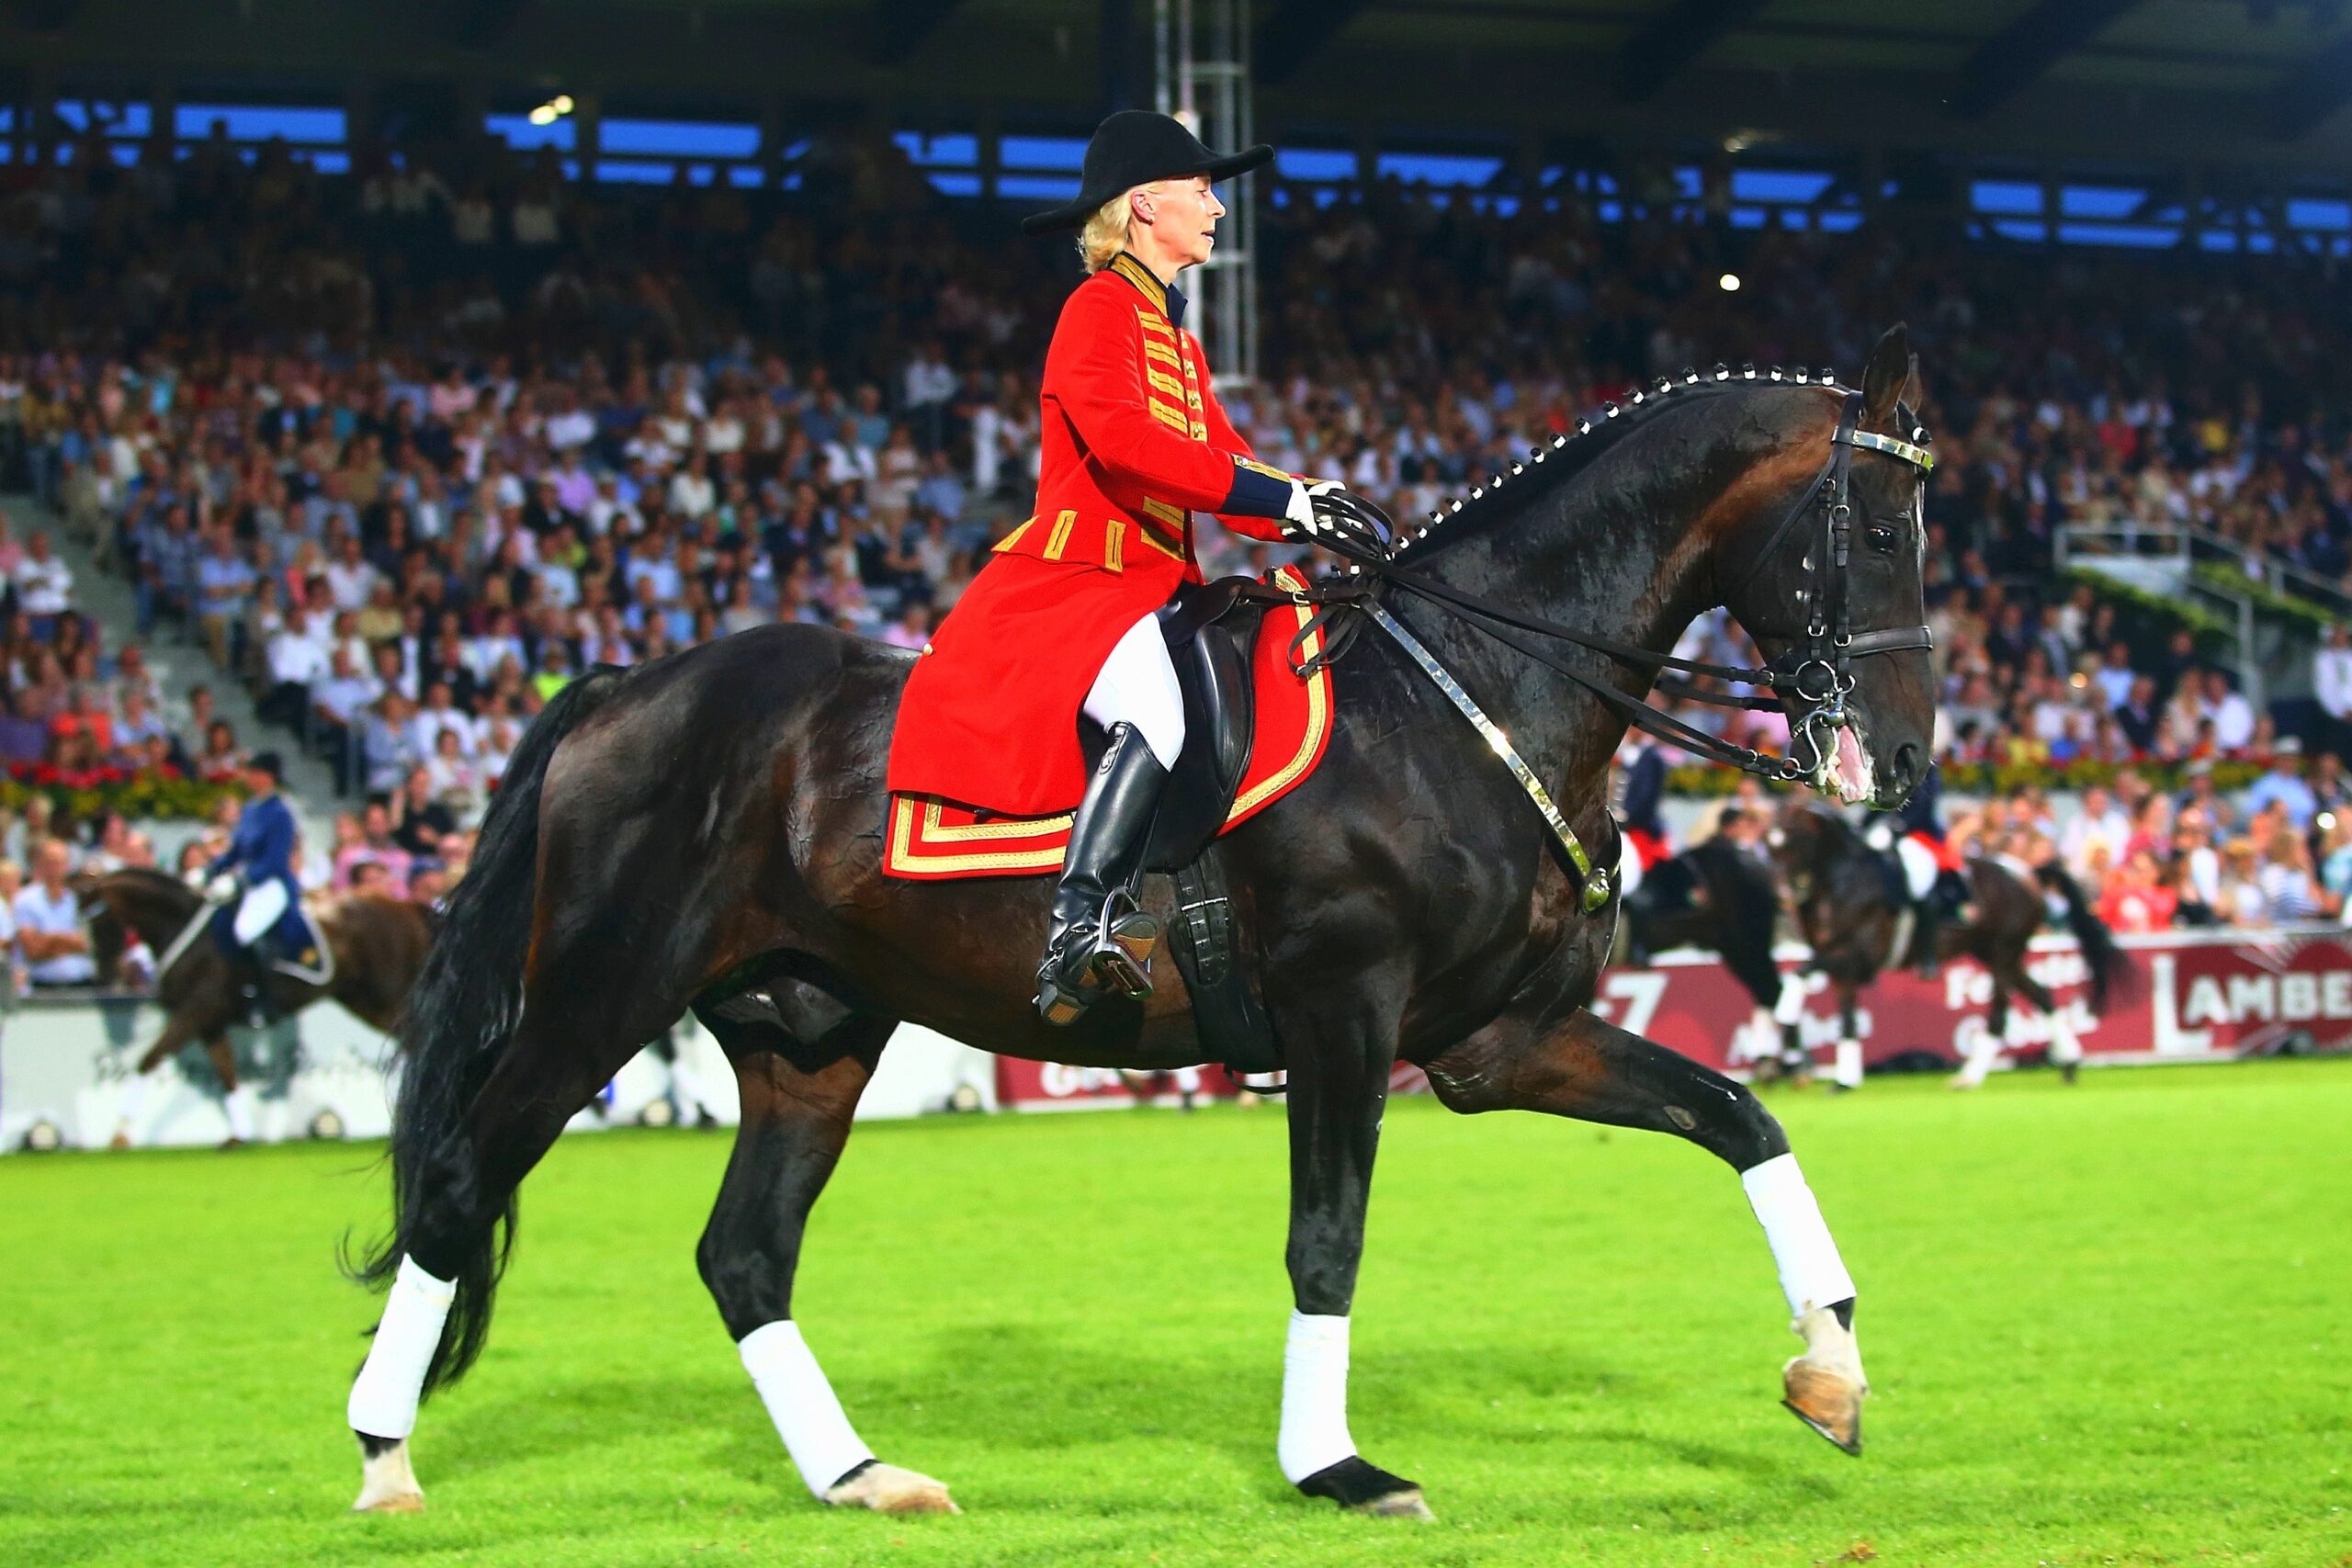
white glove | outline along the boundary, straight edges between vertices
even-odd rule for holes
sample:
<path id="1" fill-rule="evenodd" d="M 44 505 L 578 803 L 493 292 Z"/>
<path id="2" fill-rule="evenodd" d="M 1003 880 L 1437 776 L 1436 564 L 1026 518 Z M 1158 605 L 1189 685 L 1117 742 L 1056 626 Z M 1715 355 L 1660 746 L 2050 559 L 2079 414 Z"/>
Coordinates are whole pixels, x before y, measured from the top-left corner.
<path id="1" fill-rule="evenodd" d="M 1317 517 L 1312 504 L 1316 499 L 1345 489 L 1344 483 L 1335 480 L 1309 480 L 1294 478 L 1291 481 L 1291 493 L 1283 516 L 1294 537 L 1301 536 L 1313 537 L 1324 530 Z"/>
<path id="2" fill-rule="evenodd" d="M 202 894 L 207 886 L 208 874 L 202 866 L 197 866 L 192 868 L 184 874 L 183 880 L 189 888 Z"/>
<path id="3" fill-rule="evenodd" d="M 206 889 L 206 896 L 211 901 L 224 903 L 238 894 L 239 881 L 233 873 L 222 872 L 212 879 Z"/>

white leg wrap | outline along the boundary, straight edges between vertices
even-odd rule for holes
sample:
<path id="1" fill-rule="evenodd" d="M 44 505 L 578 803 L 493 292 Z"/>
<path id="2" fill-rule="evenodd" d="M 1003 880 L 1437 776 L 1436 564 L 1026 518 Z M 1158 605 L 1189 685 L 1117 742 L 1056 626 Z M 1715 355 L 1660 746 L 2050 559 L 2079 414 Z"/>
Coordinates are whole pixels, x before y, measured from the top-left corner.
<path id="1" fill-rule="evenodd" d="M 456 1284 L 430 1275 L 410 1258 L 403 1256 L 367 1359 L 346 1404 L 348 1424 L 356 1432 L 381 1438 L 405 1439 L 413 1430 L 424 1380 L 454 1299 Z"/>
<path id="2" fill-rule="evenodd" d="M 119 1104 L 119 1131 L 135 1143 L 143 1128 L 144 1112 L 152 1088 L 151 1075 L 135 1074 L 123 1084 Z"/>
<path id="3" fill-rule="evenodd" d="M 875 1457 L 854 1431 L 840 1403 L 795 1322 L 786 1319 L 765 1325 L 744 1337 L 738 1346 L 741 1359 L 791 1459 L 812 1493 L 820 1499 L 851 1471 Z"/>
<path id="4" fill-rule="evenodd" d="M 1802 975 L 1791 974 L 1781 977 L 1780 993 L 1772 1011 L 1773 1020 L 1783 1026 L 1797 1023 L 1803 1017 L 1805 988 Z"/>
<path id="5" fill-rule="evenodd" d="M 1354 1455 L 1357 1451 L 1348 1429 L 1346 1411 L 1350 1321 L 1346 1316 L 1311 1315 L 1292 1312 L 1284 1357 L 1284 1377 L 1277 1458 L 1284 1477 L 1295 1483 Z"/>
<path id="6" fill-rule="evenodd" d="M 1834 1081 L 1846 1089 L 1859 1089 L 1862 1085 L 1864 1075 L 1863 1048 L 1860 1040 L 1840 1039 L 1836 1050 L 1834 1072 Z"/>
<path id="7" fill-rule="evenodd" d="M 254 1091 L 250 1085 L 242 1085 L 225 1094 L 222 1108 L 232 1137 L 249 1143 L 254 1141 L 255 1135 L 252 1105 Z"/>
<path id="8" fill-rule="evenodd" d="M 2051 1012 L 2052 1041 L 2049 1050 L 2049 1060 L 2054 1065 L 2062 1066 L 2079 1064 L 2084 1055 L 2079 1040 L 2065 1011 L 2066 1004 L 2061 1004 Z"/>
<path id="9" fill-rule="evenodd" d="M 1973 1088 L 1984 1082 L 2001 1053 L 2003 1044 L 2001 1037 L 1980 1021 L 1971 1033 L 1962 1068 L 1954 1081 L 1955 1087 Z"/>
<path id="10" fill-rule="evenodd" d="M 1856 1295 L 1856 1289 L 1793 1155 L 1786 1153 L 1744 1171 L 1741 1179 L 1756 1216 L 1765 1232 L 1793 1319 L 1803 1316 L 1807 1311 L 1829 1306 Z"/>

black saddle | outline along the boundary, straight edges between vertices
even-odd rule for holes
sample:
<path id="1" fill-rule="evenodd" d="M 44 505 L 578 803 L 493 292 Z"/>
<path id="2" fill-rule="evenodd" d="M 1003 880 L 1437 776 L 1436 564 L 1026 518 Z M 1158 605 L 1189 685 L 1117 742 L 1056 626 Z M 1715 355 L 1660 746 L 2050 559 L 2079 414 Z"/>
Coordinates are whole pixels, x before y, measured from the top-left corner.
<path id="1" fill-rule="evenodd" d="M 1185 744 L 1169 782 L 1145 852 L 1147 869 L 1170 874 L 1194 862 L 1215 839 L 1229 813 L 1250 760 L 1254 738 L 1254 693 L 1250 668 L 1262 610 L 1243 598 L 1251 579 L 1233 578 L 1201 585 L 1185 585 L 1158 616 L 1183 697 Z"/>
<path id="2" fill-rule="evenodd" d="M 1173 878 L 1176 909 L 1169 943 L 1193 1001 L 1195 1023 L 1205 1055 L 1241 1074 L 1265 1074 L 1282 1067 L 1281 1051 L 1242 965 L 1238 931 L 1216 841 L 1249 767 L 1254 738 L 1254 693 L 1251 666 L 1265 601 L 1250 597 L 1255 580 L 1238 577 L 1183 587 L 1158 616 L 1182 691 L 1186 729 L 1183 748 L 1167 785 L 1146 848 L 1145 867 Z M 1090 753 L 1102 743 L 1099 735 L 1089 735 Z"/>

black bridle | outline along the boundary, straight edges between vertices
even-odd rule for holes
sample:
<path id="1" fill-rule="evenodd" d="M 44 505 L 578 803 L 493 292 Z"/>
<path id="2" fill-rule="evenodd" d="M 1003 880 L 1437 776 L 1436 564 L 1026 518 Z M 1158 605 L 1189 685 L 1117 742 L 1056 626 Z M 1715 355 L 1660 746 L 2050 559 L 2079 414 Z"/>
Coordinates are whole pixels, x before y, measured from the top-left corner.
<path id="1" fill-rule="evenodd" d="M 1863 395 L 1848 390 L 1826 460 L 1748 564 L 1721 592 L 1727 600 L 1754 577 L 1802 520 L 1811 515 L 1818 525 L 1807 556 L 1806 626 L 1786 652 L 1764 667 L 1736 667 L 1680 659 L 1530 615 L 1398 564 L 1395 528 L 1376 506 L 1343 490 L 1320 498 L 1313 541 L 1352 563 L 1350 576 L 1283 597 L 1324 610 L 1299 642 L 1334 615 L 1388 586 L 1411 593 L 1571 681 L 1630 725 L 1711 761 L 1779 781 L 1804 780 L 1828 766 L 1832 732 L 1850 722 L 1844 702 L 1857 683 L 1850 666 L 1860 657 L 1932 649 L 1931 629 L 1923 624 L 1854 632 L 1849 581 L 1853 514 L 1849 466 L 1857 450 L 1877 451 L 1913 465 L 1924 484 L 1935 457 L 1921 445 L 1858 430 Z M 1811 705 L 1792 725 L 1791 754 L 1781 756 L 1734 746 L 1570 665 L 1559 655 L 1524 640 L 1530 637 L 1570 643 L 1631 666 L 1771 689 L 1772 698 L 1711 692 L 1673 678 L 1658 683 L 1669 694 L 1716 706 L 1768 710 Z M 1336 659 L 1352 627 L 1341 627 L 1303 672 Z M 1924 439 L 1906 409 L 1897 404 L 1902 425 Z M 1800 741 L 1812 752 L 1810 763 L 1797 760 Z"/>

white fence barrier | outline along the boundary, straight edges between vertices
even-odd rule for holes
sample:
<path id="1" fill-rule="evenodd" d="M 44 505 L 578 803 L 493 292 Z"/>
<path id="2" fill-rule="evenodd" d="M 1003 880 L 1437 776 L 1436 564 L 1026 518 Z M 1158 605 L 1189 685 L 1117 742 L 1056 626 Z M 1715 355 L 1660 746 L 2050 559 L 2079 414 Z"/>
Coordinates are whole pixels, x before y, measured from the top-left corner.
<path id="1" fill-rule="evenodd" d="M 141 1055 L 162 1029 L 162 1012 L 141 998 L 51 994 L 19 1001 L 0 1028 L 0 1152 L 18 1152 L 27 1143 L 97 1149 L 124 1129 L 134 1146 L 209 1146 L 229 1136 L 220 1083 L 201 1052 L 192 1049 L 153 1074 L 144 1093 L 125 1094 Z M 383 1137 L 390 1127 L 388 1071 L 398 1072 L 388 1039 L 338 1007 L 324 1003 L 265 1032 L 232 1032 L 240 1078 L 257 1089 L 256 1123 L 264 1136 Z M 859 1119 L 906 1118 L 955 1107 L 994 1110 L 996 1076 L 989 1055 L 922 1028 L 901 1026 L 859 1105 Z M 570 1131 L 633 1124 L 666 1115 L 673 1080 L 661 1056 L 649 1049 L 631 1061 L 613 1081 L 598 1108 L 576 1116 Z M 731 1126 L 740 1116 L 734 1077 L 714 1038 L 689 1020 L 673 1036 L 687 1077 L 718 1121 Z M 136 1115 L 125 1128 L 126 1106 Z"/>

